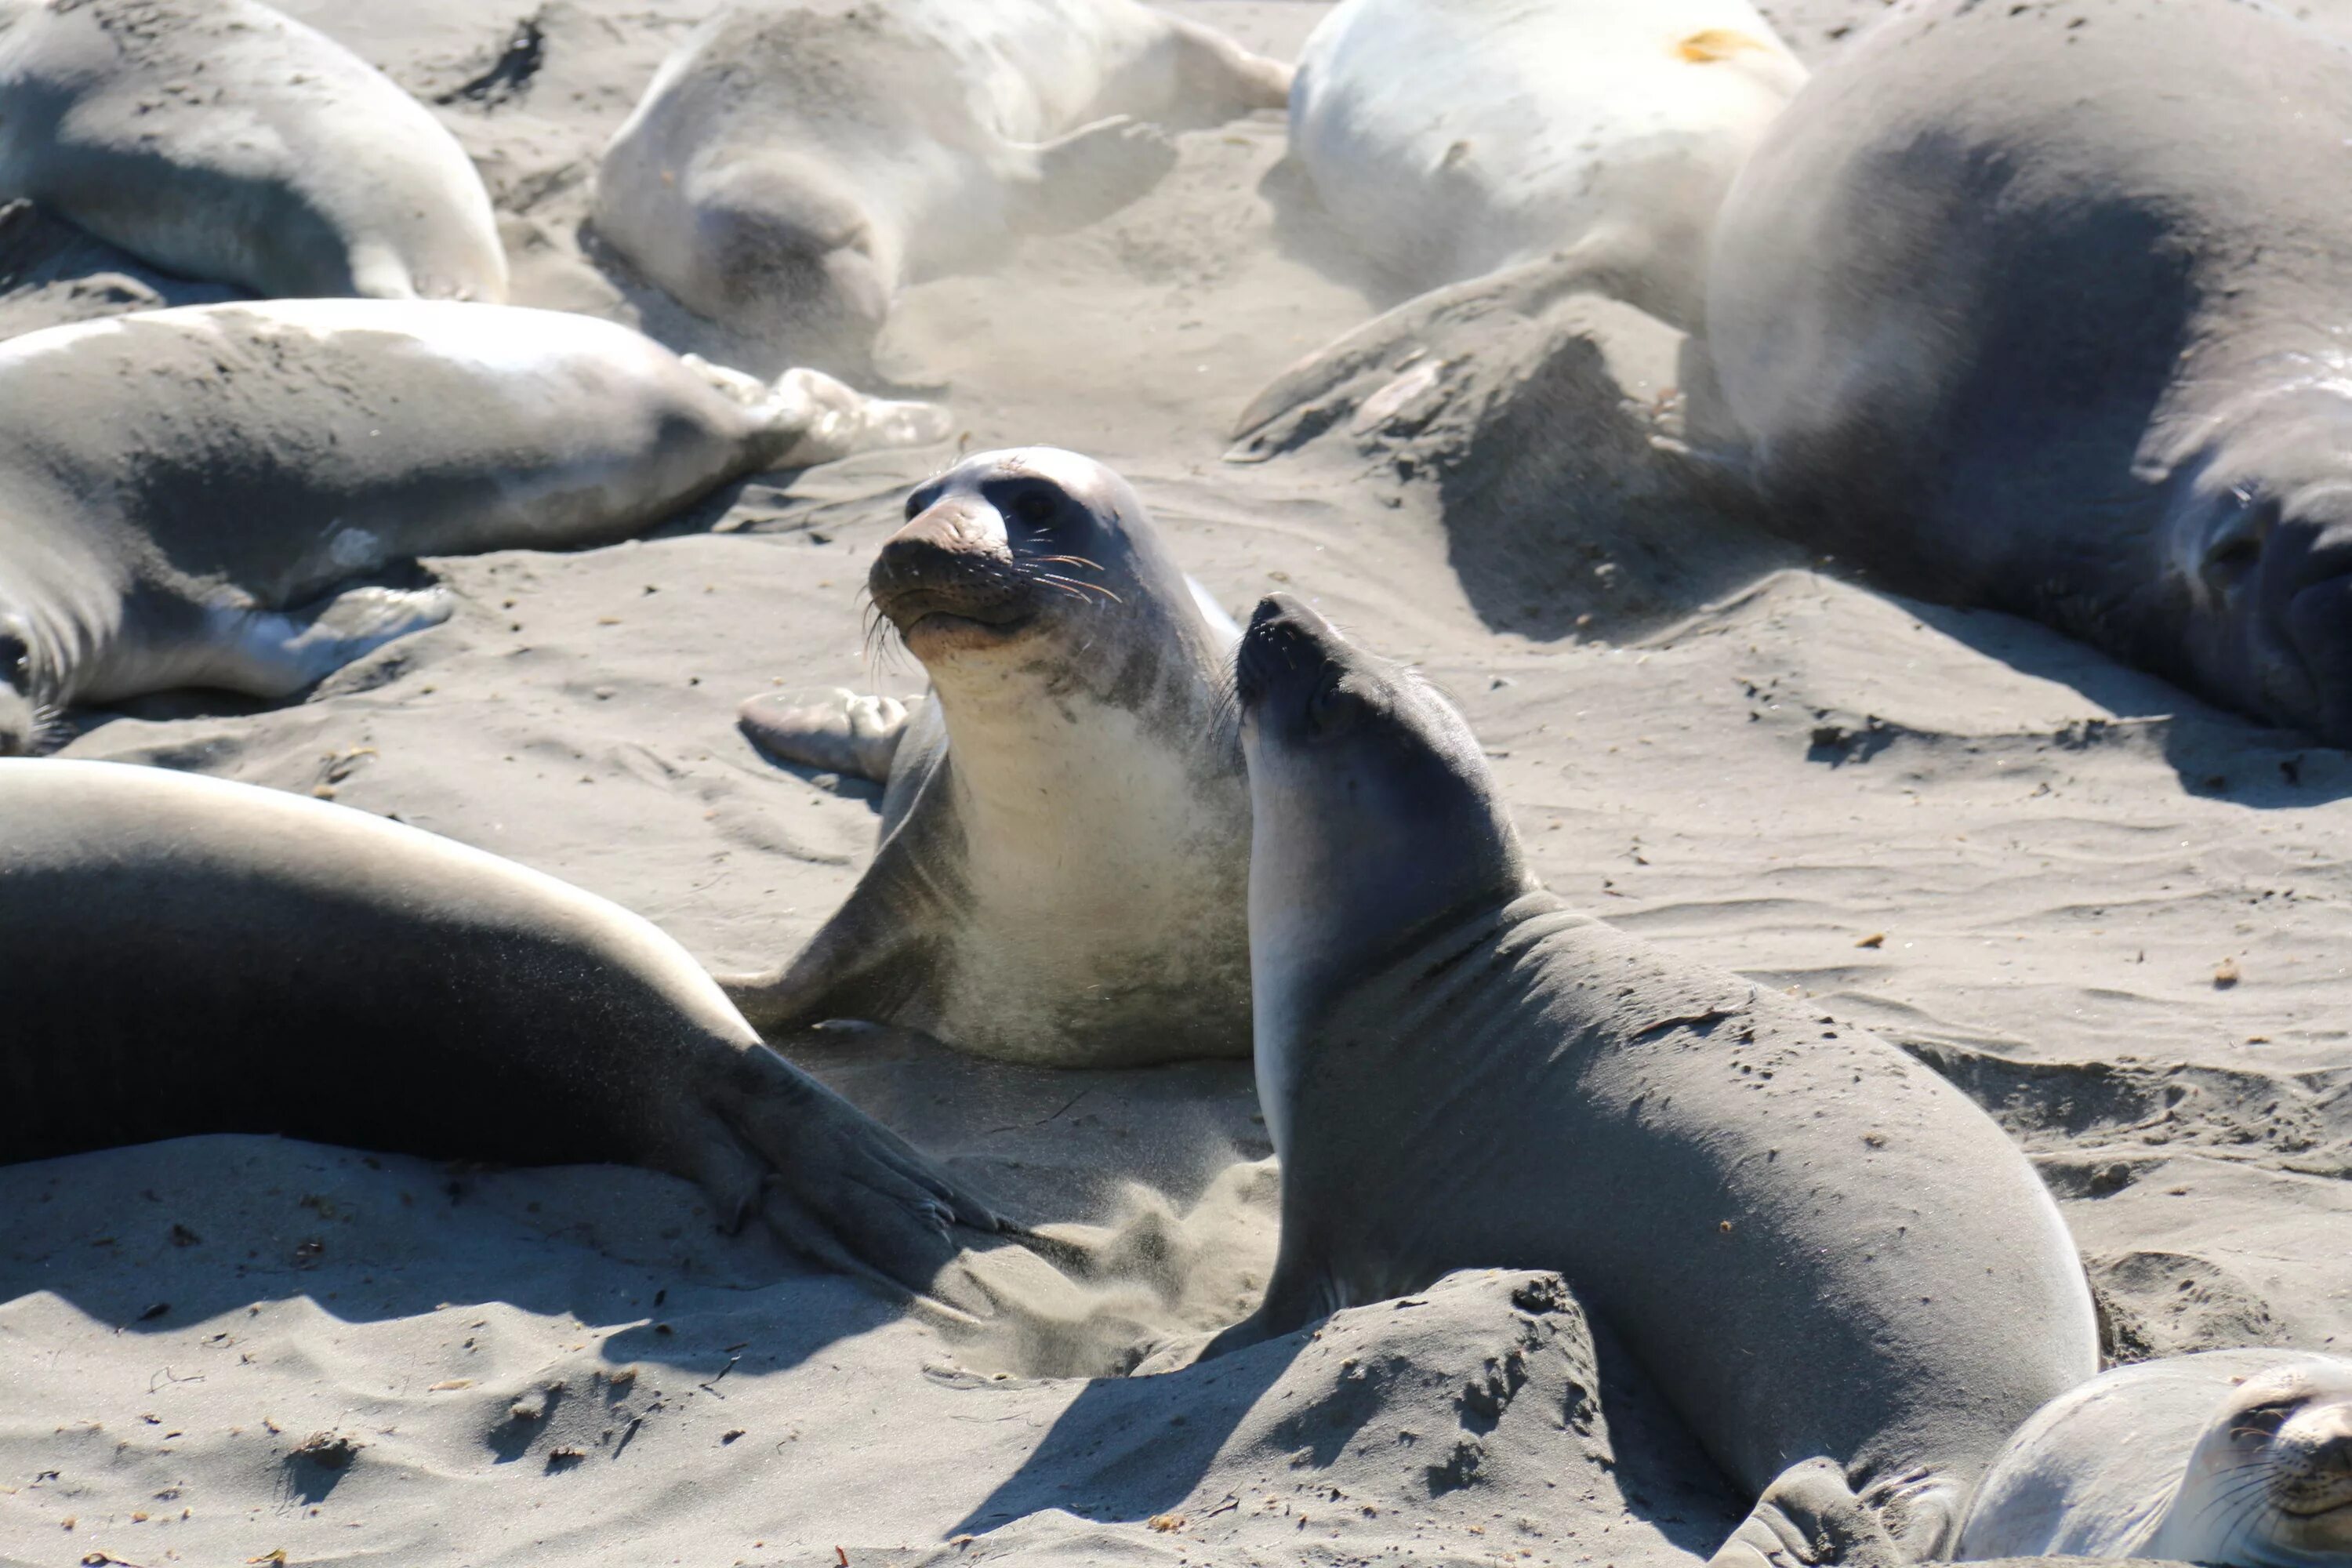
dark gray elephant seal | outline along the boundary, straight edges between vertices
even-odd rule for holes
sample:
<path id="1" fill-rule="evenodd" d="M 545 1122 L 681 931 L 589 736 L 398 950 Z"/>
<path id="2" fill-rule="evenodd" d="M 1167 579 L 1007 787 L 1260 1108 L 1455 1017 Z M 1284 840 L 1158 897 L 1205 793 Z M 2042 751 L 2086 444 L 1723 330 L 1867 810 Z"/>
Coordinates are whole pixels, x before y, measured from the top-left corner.
<path id="1" fill-rule="evenodd" d="M 2060 1397 L 2023 1426 L 1999 1457 L 1971 1505 L 1957 1556 L 1964 1561 L 2012 1556 L 2141 1557 L 2250 1568 L 2340 1568 L 2352 1562 L 2352 1359 L 2302 1352 L 2247 1349 L 2210 1352 L 2118 1367 Z"/>
<path id="2" fill-rule="evenodd" d="M 0 196 L 28 196 L 134 256 L 188 277 L 238 284 L 263 296 L 506 299 L 508 269 L 488 194 L 466 153 L 425 108 L 340 44 L 254 0 L 0 0 Z"/>
<path id="3" fill-rule="evenodd" d="M 627 537 L 736 475 L 945 435 L 940 409 L 871 400 L 817 373 L 796 369 L 772 385 L 673 353 L 625 327 L 565 313 L 445 301 L 309 299 L 184 308 L 54 327 L 0 344 L 0 756 L 32 749 L 43 721 L 69 705 L 187 686 L 284 698 L 393 638 L 447 617 L 446 592 L 339 586 L 399 560 L 508 548 L 574 547 Z"/>
<path id="4" fill-rule="evenodd" d="M 376 1149 L 520 1163 L 611 1162 L 642 1164 L 694 1179 L 736 1223 L 757 1212 L 793 1247 L 920 1292 L 956 1249 L 949 1226 L 999 1229 L 986 1204 L 894 1135 L 766 1049 L 687 952 L 648 922 L 607 901 L 489 854 L 345 807 L 224 781 L 113 763 L 0 761 L 0 1090 L 18 1110 L 0 1161 L 20 1161 L 185 1134 L 229 1131 L 273 1132 Z"/>
<path id="5" fill-rule="evenodd" d="M 1899 1050 L 1737 978 L 1680 963 L 1539 890 L 1474 737 L 1455 710 L 1416 676 L 1357 650 L 1303 604 L 1278 597 L 1261 605 L 1238 651 L 1238 689 L 1253 805 L 1250 923 L 1258 1092 L 1283 1171 L 1280 1249 L 1262 1307 L 1212 1344 L 1212 1354 L 1290 1331 L 1339 1308 L 1415 1290 L 1458 1267 L 1552 1268 L 1616 1331 L 1727 1474 L 1762 1500 L 1716 1562 L 1746 1565 L 1832 1556 L 1924 1559 L 1949 1547 L 1975 1482 L 2011 1431 L 2042 1404 L 2097 1372 L 2097 1337 L 2087 1282 L 2057 1207 L 2021 1154 L 1973 1102 Z"/>
<path id="6" fill-rule="evenodd" d="M 605 153 L 598 175 L 594 227 L 637 268 L 682 304 L 744 338 L 789 347 L 795 358 L 850 371 L 865 361 L 899 283 L 982 265 L 1024 232 L 1076 227 L 1140 195 L 1173 165 L 1175 153 L 1158 127 L 1203 127 L 1286 103 L 1292 71 L 1198 24 L 1129 0 L 738 0 L 717 10 L 667 60 Z"/>
<path id="7" fill-rule="evenodd" d="M 887 778 L 877 855 L 852 896 L 790 963 L 766 974 L 727 978 L 727 992 L 752 1022 L 770 1033 L 837 1018 L 894 1023 L 979 1055 L 1044 1065 L 1108 1067 L 1248 1053 L 1251 1039 L 1245 910 L 1249 805 L 1231 712 L 1227 656 L 1235 630 L 1178 569 L 1135 492 L 1111 470 L 1074 452 L 1027 448 L 974 456 L 911 493 L 907 524 L 884 545 L 869 574 L 873 601 L 926 668 L 932 692 L 912 713 L 852 703 L 813 711 L 749 703 L 744 726 L 768 750 L 824 766 L 878 761 Z"/>
<path id="8" fill-rule="evenodd" d="M 1714 367 L 1780 527 L 1912 593 L 2035 617 L 2237 709 L 2352 744 L 2352 45 L 2252 0 L 1934 0 L 1903 8 L 1811 79 L 1742 170 L 1717 223 L 1706 312 Z"/>

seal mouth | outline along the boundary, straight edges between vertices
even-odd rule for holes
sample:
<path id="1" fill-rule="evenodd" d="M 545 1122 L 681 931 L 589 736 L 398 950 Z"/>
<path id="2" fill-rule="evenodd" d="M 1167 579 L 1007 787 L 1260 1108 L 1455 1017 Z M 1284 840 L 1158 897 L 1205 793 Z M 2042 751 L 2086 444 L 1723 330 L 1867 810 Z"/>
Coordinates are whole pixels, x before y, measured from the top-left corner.
<path id="1" fill-rule="evenodd" d="M 920 652 L 919 646 L 943 648 L 988 646 L 1014 640 L 1035 622 L 1036 609 L 1015 597 L 995 602 L 977 602 L 970 595 L 928 587 L 905 587 L 877 601 L 877 606 L 911 649 Z"/>

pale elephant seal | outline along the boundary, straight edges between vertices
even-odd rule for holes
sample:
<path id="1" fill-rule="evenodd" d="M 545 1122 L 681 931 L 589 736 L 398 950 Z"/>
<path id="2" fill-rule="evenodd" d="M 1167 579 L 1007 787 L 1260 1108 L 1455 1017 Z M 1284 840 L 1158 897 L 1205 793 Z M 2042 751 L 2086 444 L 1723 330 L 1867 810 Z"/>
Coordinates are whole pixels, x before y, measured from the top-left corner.
<path id="1" fill-rule="evenodd" d="M 1539 890 L 1469 727 L 1425 681 L 1355 649 L 1305 605 L 1277 597 L 1260 606 L 1239 649 L 1237 684 L 1254 815 L 1249 907 L 1258 1091 L 1283 1173 L 1279 1254 L 1260 1310 L 1212 1343 L 1213 1353 L 1288 1331 L 1339 1308 L 1419 1289 L 1454 1268 L 1556 1269 L 1616 1332 L 1727 1474 L 1763 1500 L 1716 1561 L 1754 1567 L 1824 1535 L 1915 1560 L 1949 1547 L 1976 1479 L 2020 1422 L 2099 1367 L 2094 1304 L 2058 1208 L 2018 1149 L 1959 1091 L 1897 1049 L 1737 978 L 1677 962 Z"/>
<path id="2" fill-rule="evenodd" d="M 1066 450 L 1029 448 L 975 456 L 911 493 L 906 525 L 883 546 L 869 576 L 873 602 L 927 669 L 932 692 L 913 712 L 851 705 L 811 712 L 747 704 L 744 727 L 768 749 L 831 767 L 864 754 L 887 771 L 879 848 L 857 889 L 791 963 L 765 975 L 729 978 L 726 989 L 752 1022 L 769 1032 L 839 1018 L 896 1023 L 981 1056 L 1056 1066 L 1109 1067 L 1248 1053 L 1251 1037 L 1245 908 L 1249 805 L 1230 712 L 1229 652 L 1236 629 L 1179 571 L 1134 490 L 1109 468 Z"/>
<path id="3" fill-rule="evenodd" d="M 797 358 L 848 370 L 863 363 L 901 281 L 973 268 L 1027 230 L 1057 230 L 1088 222 L 1139 196 L 1171 167 L 1175 153 L 1154 125 L 1201 128 L 1286 102 L 1291 69 L 1199 25 L 1129 0 L 736 0 L 706 20 L 668 59 L 605 153 L 597 181 L 594 228 L 650 280 L 691 310 L 749 340 L 787 345 Z"/>
<path id="4" fill-rule="evenodd" d="M 488 197 L 469 158 L 432 114 L 378 71 L 325 36 L 252 0 L 0 0 L 0 195 L 30 197 L 114 245 L 173 273 L 239 285 L 264 296 L 506 299 L 509 273 Z"/>
<path id="5" fill-rule="evenodd" d="M 30 749 L 43 721 L 72 703 L 192 686 L 283 698 L 394 637 L 446 618 L 452 606 L 440 589 L 334 588 L 398 560 L 504 548 L 576 546 L 625 538 L 729 479 L 766 467 L 821 461 L 861 446 L 938 439 L 947 427 L 939 409 L 870 400 L 816 373 L 794 370 L 772 386 L 672 353 L 625 327 L 570 314 L 448 301 L 325 300 L 224 304 L 121 316 L 48 329 L 0 344 L 0 755 Z"/>
<path id="6" fill-rule="evenodd" d="M 1321 20 L 1303 49 L 1290 100 L 1290 146 L 1326 213 L 1367 259 L 1412 293 L 1559 253 L 1562 274 L 1689 330 L 1701 315 L 1707 232 L 1725 193 L 1751 148 L 1805 79 L 1805 70 L 1747 0 L 1345 0 Z"/>
<path id="7" fill-rule="evenodd" d="M 389 1151 L 521 1163 L 620 1162 L 662 1169 L 699 1182 L 725 1221 L 761 1215 L 793 1247 L 920 1291 L 956 1250 L 949 1227 L 1001 1228 L 987 1205 L 927 1158 L 767 1049 L 686 952 L 647 921 L 577 889 L 481 851 L 345 807 L 225 781 L 111 763 L 0 761 L 0 1089 L 18 1110 L 1 1162 L 203 1132 L 266 1131 Z"/>
<path id="8" fill-rule="evenodd" d="M 1776 526 L 1910 593 L 2035 617 L 2231 707 L 2352 744 L 2352 45 L 2249 0 L 1929 0 L 1897 12 L 1812 79 L 1736 181 L 1717 226 L 1706 316 L 1713 364 Z"/>
<path id="9" fill-rule="evenodd" d="M 1969 1510 L 1958 1556 L 1965 1561 L 2011 1556 L 2140 1557 L 2249 1568 L 2340 1568 L 2352 1563 L 2352 1362 L 2339 1356 L 2250 1348 L 2206 1352 L 2119 1367 L 2063 1395 L 2023 1426 L 1996 1461 Z"/>

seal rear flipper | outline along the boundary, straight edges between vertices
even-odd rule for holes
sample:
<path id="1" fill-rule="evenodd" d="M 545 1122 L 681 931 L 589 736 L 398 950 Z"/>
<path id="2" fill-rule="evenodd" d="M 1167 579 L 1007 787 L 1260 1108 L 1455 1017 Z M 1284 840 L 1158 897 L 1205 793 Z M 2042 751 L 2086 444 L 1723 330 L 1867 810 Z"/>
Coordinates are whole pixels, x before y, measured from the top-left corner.
<path id="1" fill-rule="evenodd" d="M 1024 231 L 1053 233 L 1070 231 L 1101 220 L 1143 196 L 1176 165 L 1177 153 L 1173 141 L 1162 128 L 1121 114 L 1095 122 L 1044 143 L 1013 143 L 1011 150 L 1030 165 L 1024 174 L 1009 181 L 1014 226 Z"/>
<path id="2" fill-rule="evenodd" d="M 763 694 L 745 700 L 739 709 L 738 729 L 763 752 L 788 763 L 886 784 L 912 707 L 925 700 L 919 696 L 910 703 L 879 694 L 862 694 L 836 687 L 830 700 L 811 704 L 782 694 Z"/>
<path id="3" fill-rule="evenodd" d="M 1204 127 L 1222 123 L 1257 109 L 1287 109 L 1295 75 L 1293 65 L 1251 52 L 1233 38 L 1202 24 L 1186 19 L 1169 18 L 1176 47 L 1181 107 L 1192 110 L 1185 122 Z"/>
<path id="4" fill-rule="evenodd" d="M 1893 1536 L 1872 1508 L 1853 1492 L 1841 1466 L 1823 1457 L 1792 1465 L 1769 1485 L 1749 1515 L 1708 1561 L 1707 1568 L 1901 1568 L 1915 1558 Z"/>
<path id="5" fill-rule="evenodd" d="M 946 440 L 953 429 L 952 415 L 940 405 L 872 397 L 820 371 L 798 366 L 784 373 L 768 391 L 769 439 L 774 446 L 765 466 L 796 468 L 836 460 L 861 451 L 929 445 Z"/>

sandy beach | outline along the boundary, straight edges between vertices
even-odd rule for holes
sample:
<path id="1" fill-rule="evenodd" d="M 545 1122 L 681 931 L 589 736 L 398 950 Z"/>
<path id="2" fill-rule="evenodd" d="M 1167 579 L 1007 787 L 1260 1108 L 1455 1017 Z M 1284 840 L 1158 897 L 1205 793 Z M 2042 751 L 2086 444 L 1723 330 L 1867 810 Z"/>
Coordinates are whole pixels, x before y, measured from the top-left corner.
<path id="1" fill-rule="evenodd" d="M 1047 443 L 1095 456 L 1132 480 L 1187 568 L 1238 616 L 1276 587 L 1307 598 L 1373 649 L 1420 663 L 1475 726 L 1541 878 L 1559 895 L 1689 961 L 1735 972 L 1909 1049 L 1981 1102 L 2026 1149 L 2074 1228 L 2119 1358 L 2240 1345 L 2352 1348 L 2352 757 L 2224 712 L 2031 623 L 1883 595 L 1738 522 L 1622 493 L 1575 447 L 1644 432 L 1674 402 L 1677 337 L 1623 308 L 1581 299 L 1491 330 L 1417 421 L 1343 423 L 1257 461 L 1226 461 L 1239 411 L 1296 359 L 1393 303 L 1318 253 L 1273 112 L 1180 137 L 1177 169 L 1141 202 L 981 272 L 912 285 L 882 342 L 882 369 L 953 405 L 956 442 L 751 478 L 635 542 L 565 554 L 513 552 L 427 563 L 460 607 L 280 707 L 184 694 L 80 715 L 65 755 L 186 769 L 334 800 L 510 856 L 646 914 L 717 970 L 774 963 L 846 895 L 872 851 L 878 789 L 767 760 L 736 731 L 736 704 L 761 690 L 921 689 L 904 652 L 867 660 L 859 589 L 909 487 L 967 450 Z M 201 1138 L 0 1168 L 0 1563 L 447 1564 L 1369 1563 L 1666 1564 L 1703 1559 L 1747 1510 L 1617 1348 L 1549 1276 L 1473 1272 L 1207 1365 L 1127 1379 L 1139 1346 L 1187 1342 L 1244 1314 L 1273 1260 L 1278 1183 L 1246 1063 L 1067 1073 L 979 1061 L 887 1030 L 836 1031 L 795 1059 L 1036 1226 L 1078 1227 L 1120 1264 L 1083 1287 L 1010 1247 L 973 1257 L 941 1290 L 966 1316 L 903 1310 L 751 1235 L 727 1238 L 688 1183 L 626 1168 L 478 1169 L 248 1135 Z M 706 0 L 549 0 L 528 81 L 468 97 L 525 15 L 446 0 L 288 0 L 429 105 L 480 166 L 499 214 L 520 302 L 603 315 L 730 363 L 727 348 L 583 235 L 597 153 Z M 226 296 L 51 235 L 12 254 L 0 329 Z M 1187 0 L 1173 8 L 1288 58 L 1326 7 L 1301 0 Z M 1810 60 L 1882 7 L 1874 0 L 1765 6 Z M 1589 410 L 1536 479 L 1497 480 L 1498 455 L 1563 407 Z"/>

